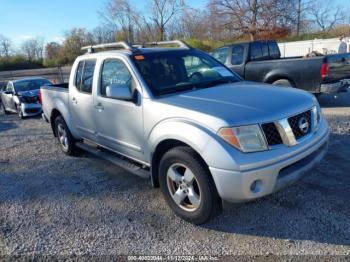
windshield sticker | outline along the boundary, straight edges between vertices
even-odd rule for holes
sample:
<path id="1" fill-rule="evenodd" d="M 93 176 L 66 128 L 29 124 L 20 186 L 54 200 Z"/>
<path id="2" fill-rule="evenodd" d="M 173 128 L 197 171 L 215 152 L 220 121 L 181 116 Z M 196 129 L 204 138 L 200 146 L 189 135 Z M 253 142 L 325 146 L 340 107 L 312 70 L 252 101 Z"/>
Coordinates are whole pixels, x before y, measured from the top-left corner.
<path id="1" fill-rule="evenodd" d="M 222 77 L 225 77 L 232 76 L 232 73 L 227 69 L 223 67 L 213 67 L 212 69 L 219 73 Z"/>

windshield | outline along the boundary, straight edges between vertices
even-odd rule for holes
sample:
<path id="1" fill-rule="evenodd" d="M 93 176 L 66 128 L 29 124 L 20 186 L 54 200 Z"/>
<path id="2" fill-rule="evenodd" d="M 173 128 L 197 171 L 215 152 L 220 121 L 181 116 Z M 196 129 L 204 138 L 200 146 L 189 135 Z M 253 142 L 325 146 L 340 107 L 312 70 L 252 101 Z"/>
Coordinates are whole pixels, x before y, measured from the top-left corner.
<path id="1" fill-rule="evenodd" d="M 27 91 L 36 90 L 40 89 L 41 86 L 46 85 L 51 85 L 51 83 L 49 80 L 45 79 L 32 79 L 30 80 L 25 80 L 17 82 L 14 83 L 14 87 L 17 93 L 18 92 L 22 92 Z"/>
<path id="2" fill-rule="evenodd" d="M 200 88 L 214 87 L 216 84 L 240 81 L 240 77 L 232 72 L 219 62 L 210 56 L 202 52 L 195 50 L 175 50 L 173 51 L 166 51 L 134 55 L 133 59 L 142 76 L 150 88 L 153 94 L 157 96 L 159 95 L 173 93 Z"/>

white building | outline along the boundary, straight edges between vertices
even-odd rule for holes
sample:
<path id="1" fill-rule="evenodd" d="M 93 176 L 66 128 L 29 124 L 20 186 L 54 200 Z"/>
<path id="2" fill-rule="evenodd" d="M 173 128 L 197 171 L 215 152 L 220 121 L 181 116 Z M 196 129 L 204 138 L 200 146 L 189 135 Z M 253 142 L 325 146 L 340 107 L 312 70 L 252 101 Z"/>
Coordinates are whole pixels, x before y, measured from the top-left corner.
<path id="1" fill-rule="evenodd" d="M 338 50 L 340 42 L 339 38 L 334 38 L 330 39 L 318 39 L 302 41 L 288 42 L 278 44 L 281 52 L 281 57 L 285 57 L 304 56 L 309 53 L 313 51 L 319 52 L 323 54 L 333 54 L 338 53 Z M 347 49 L 350 53 L 350 39 L 346 37 L 345 41 L 347 44 Z"/>

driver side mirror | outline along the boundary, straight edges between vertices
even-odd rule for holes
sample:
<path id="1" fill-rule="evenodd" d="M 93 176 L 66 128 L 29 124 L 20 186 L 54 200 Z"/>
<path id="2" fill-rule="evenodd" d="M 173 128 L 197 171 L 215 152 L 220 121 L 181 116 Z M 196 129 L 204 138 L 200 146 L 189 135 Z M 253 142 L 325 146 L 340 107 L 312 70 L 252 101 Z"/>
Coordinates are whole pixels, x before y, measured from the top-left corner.
<path id="1" fill-rule="evenodd" d="M 132 101 L 133 99 L 133 95 L 128 85 L 124 84 L 112 84 L 106 87 L 106 95 L 107 97 L 121 100 Z"/>

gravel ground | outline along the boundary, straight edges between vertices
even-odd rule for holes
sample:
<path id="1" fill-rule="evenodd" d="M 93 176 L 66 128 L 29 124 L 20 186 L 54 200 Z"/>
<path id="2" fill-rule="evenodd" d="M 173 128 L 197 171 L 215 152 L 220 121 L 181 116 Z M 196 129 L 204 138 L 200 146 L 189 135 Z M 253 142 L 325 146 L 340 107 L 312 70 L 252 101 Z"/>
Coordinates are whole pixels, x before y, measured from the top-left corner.
<path id="1" fill-rule="evenodd" d="M 38 118 L 20 121 L 16 115 L 6 116 L 0 111 L 0 255 L 122 255 L 206 255 L 288 255 L 292 254 L 333 255 L 350 255 L 350 206 L 349 202 L 350 166 L 350 93 L 341 95 L 336 99 L 324 96 L 320 98 L 324 113 L 329 121 L 332 131 L 329 152 L 323 162 L 306 177 L 296 184 L 280 192 L 251 203 L 239 204 L 226 204 L 223 214 L 206 225 L 201 227 L 192 225 L 181 220 L 172 213 L 165 203 L 159 189 L 153 189 L 147 181 L 132 175 L 104 161 L 85 155 L 79 158 L 67 157 L 61 153 L 48 125 Z"/>

